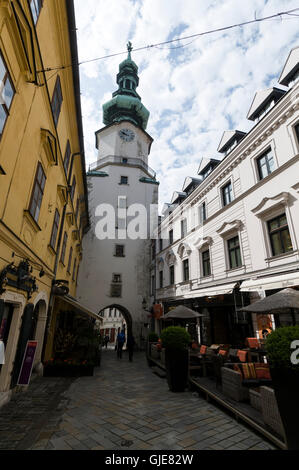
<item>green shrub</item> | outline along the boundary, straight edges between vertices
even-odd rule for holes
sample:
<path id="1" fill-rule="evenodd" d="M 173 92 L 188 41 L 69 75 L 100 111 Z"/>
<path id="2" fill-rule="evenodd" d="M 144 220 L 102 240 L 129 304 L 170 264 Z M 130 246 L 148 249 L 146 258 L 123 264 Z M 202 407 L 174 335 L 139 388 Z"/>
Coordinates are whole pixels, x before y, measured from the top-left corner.
<path id="1" fill-rule="evenodd" d="M 148 336 L 148 341 L 151 342 L 157 342 L 159 338 L 157 334 L 158 333 L 152 332 L 150 332 Z"/>
<path id="2" fill-rule="evenodd" d="M 291 363 L 291 355 L 294 351 L 294 349 L 291 349 L 291 345 L 294 340 L 299 340 L 299 326 L 290 326 L 286 327 L 282 327 L 278 328 L 266 337 L 266 348 L 268 360 L 270 364 L 271 368 L 286 368 L 291 369 L 299 373 L 299 364 L 295 365 Z"/>
<path id="3" fill-rule="evenodd" d="M 191 336 L 183 327 L 175 326 L 170 326 L 163 330 L 161 334 L 162 346 L 168 349 L 177 350 L 182 350 L 186 348 L 189 344 L 191 340 Z"/>

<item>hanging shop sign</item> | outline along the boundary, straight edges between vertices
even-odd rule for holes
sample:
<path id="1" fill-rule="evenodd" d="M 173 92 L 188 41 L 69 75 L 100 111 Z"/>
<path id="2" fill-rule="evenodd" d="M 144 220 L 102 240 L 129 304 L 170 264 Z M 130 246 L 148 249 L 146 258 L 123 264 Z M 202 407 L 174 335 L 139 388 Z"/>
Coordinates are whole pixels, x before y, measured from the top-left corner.
<path id="1" fill-rule="evenodd" d="M 4 268 L 0 273 L 0 294 L 4 293 L 6 289 L 5 288 L 6 286 L 10 286 L 23 291 L 27 292 L 28 301 L 31 297 L 33 292 L 36 292 L 38 289 L 36 283 L 36 278 L 31 275 L 32 271 L 32 268 L 29 264 L 28 260 L 19 262 L 19 266 L 15 266 L 14 263 L 11 263 Z"/>
<path id="2" fill-rule="evenodd" d="M 33 365 L 38 342 L 36 341 L 28 341 L 27 344 L 19 376 L 18 380 L 17 385 L 28 385 L 30 381 Z"/>
<path id="3" fill-rule="evenodd" d="M 153 307 L 154 318 L 156 319 L 160 319 L 163 314 L 163 306 L 160 304 L 154 304 Z"/>

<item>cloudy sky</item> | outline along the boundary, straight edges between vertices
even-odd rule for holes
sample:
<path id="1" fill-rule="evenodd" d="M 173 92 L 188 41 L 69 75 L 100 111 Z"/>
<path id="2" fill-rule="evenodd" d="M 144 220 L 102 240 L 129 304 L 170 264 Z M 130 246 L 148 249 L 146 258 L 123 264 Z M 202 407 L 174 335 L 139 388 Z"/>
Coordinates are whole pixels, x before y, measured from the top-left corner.
<path id="1" fill-rule="evenodd" d="M 221 158 L 216 151 L 224 130 L 235 129 L 248 131 L 254 124 L 245 118 L 257 90 L 275 86 L 290 49 L 299 44 L 299 17 L 290 16 L 266 21 L 204 36 L 192 41 L 186 40 L 133 53 L 132 57 L 139 67 L 140 84 L 137 90 L 150 114 L 147 131 L 154 139 L 149 161 L 149 165 L 157 172 L 157 178 L 160 182 L 160 204 L 170 201 L 173 191 L 181 190 L 185 176 L 195 176 L 202 157 Z M 126 50 L 126 41 L 131 40 L 135 48 L 157 43 L 267 16 L 299 7 L 299 0 L 252 0 L 248 1 L 230 0 L 75 0 L 77 28 L 80 61 L 91 59 Z M 119 63 L 125 58 L 125 55 L 80 65 L 81 75 L 82 108 L 87 164 L 97 160 L 94 132 L 102 127 L 102 104 L 111 98 L 111 93 L 117 89 L 116 78 Z"/>

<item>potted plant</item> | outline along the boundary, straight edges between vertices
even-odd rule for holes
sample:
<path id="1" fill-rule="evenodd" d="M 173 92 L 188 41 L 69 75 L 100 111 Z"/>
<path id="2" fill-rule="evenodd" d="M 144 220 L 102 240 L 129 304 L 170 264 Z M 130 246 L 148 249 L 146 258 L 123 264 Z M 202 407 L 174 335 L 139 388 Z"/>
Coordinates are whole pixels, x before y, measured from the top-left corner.
<path id="1" fill-rule="evenodd" d="M 278 328 L 266 337 L 266 350 L 269 363 L 273 386 L 281 418 L 284 428 L 287 447 L 290 450 L 299 450 L 299 404 L 298 400 L 299 394 L 299 365 L 295 357 L 296 353 L 292 347 L 292 343 L 299 340 L 299 326 L 291 326 Z"/>
<path id="2" fill-rule="evenodd" d="M 166 373 L 169 389 L 174 392 L 180 392 L 184 391 L 188 383 L 188 363 L 189 359 L 188 352 L 188 345 L 191 338 L 188 332 L 183 327 L 175 326 L 170 326 L 162 331 L 161 335 L 162 345 L 165 349 L 165 359 Z"/>

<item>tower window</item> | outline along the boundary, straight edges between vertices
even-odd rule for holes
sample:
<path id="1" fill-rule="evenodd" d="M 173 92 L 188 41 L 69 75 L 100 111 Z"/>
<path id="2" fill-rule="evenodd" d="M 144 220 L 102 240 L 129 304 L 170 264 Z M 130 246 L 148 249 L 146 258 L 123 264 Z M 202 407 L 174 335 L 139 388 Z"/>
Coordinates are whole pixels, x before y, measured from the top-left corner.
<path id="1" fill-rule="evenodd" d="M 113 274 L 112 281 L 114 283 L 120 283 L 122 282 L 121 275 L 122 274 Z"/>
<path id="2" fill-rule="evenodd" d="M 128 183 L 128 177 L 126 176 L 121 176 L 120 180 L 120 184 L 124 184 L 127 185 Z"/>
<path id="3" fill-rule="evenodd" d="M 115 245 L 115 256 L 118 257 L 123 257 L 125 256 L 124 251 L 124 245 Z"/>

